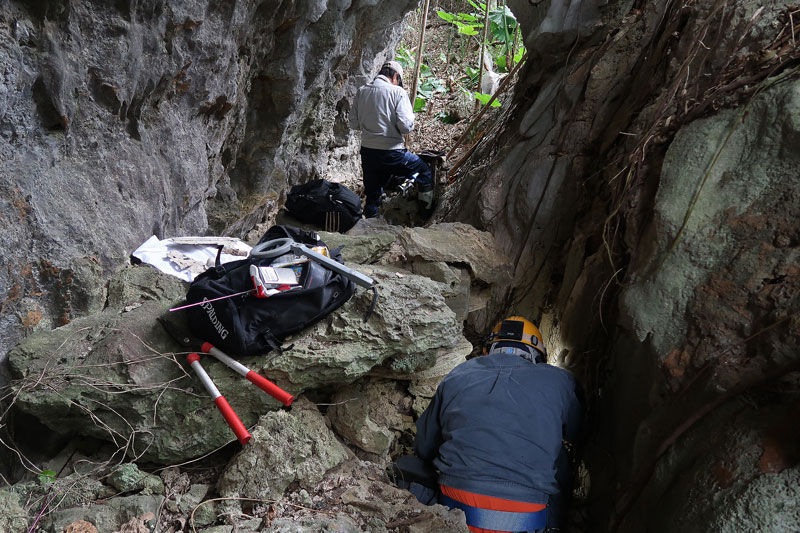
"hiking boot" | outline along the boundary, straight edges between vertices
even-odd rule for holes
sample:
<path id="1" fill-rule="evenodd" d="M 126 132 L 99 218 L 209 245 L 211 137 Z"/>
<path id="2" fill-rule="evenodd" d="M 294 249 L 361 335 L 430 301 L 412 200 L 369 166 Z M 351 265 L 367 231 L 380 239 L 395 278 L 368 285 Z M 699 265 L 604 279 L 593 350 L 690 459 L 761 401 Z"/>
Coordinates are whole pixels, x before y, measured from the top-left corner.
<path id="1" fill-rule="evenodd" d="M 422 207 L 425 211 L 430 211 L 433 206 L 433 189 L 428 191 L 422 191 L 418 192 L 417 199 L 420 203 Z"/>

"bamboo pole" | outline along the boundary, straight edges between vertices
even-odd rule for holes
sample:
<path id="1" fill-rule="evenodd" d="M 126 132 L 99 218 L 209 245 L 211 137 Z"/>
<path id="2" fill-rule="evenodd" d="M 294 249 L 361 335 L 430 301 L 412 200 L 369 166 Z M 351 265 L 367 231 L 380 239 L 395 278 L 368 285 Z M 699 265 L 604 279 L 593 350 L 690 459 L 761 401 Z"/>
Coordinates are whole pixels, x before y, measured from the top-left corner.
<path id="1" fill-rule="evenodd" d="M 484 59 L 489 23 L 489 10 L 490 2 L 487 0 L 486 3 L 484 24 L 482 38 L 480 45 L 481 49 L 479 63 L 479 71 L 477 92 L 482 92 L 481 89 L 484 64 Z M 475 100 L 474 110 L 477 111 L 479 107 L 479 100 Z"/>
<path id="2" fill-rule="evenodd" d="M 472 145 L 453 167 L 448 171 L 447 180 L 448 185 L 452 184 L 455 180 L 455 174 L 457 171 L 475 150 L 478 144 L 477 142 Z"/>
<path id="3" fill-rule="evenodd" d="M 412 109 L 414 108 L 417 94 L 419 76 L 422 60 L 424 42 L 429 4 L 429 0 L 425 0 L 418 44 L 414 70 L 414 74 L 411 91 L 411 99 Z"/>
<path id="4" fill-rule="evenodd" d="M 516 54 L 516 49 L 517 41 L 519 33 L 519 28 L 520 26 L 518 22 L 516 26 L 515 25 L 514 33 L 512 41 L 511 50 L 511 60 L 512 62 Z"/>
<path id="5" fill-rule="evenodd" d="M 506 71 L 510 71 L 510 66 L 513 59 L 513 54 L 511 54 L 512 45 L 509 43 L 509 39 L 511 36 L 508 32 L 508 27 L 506 19 L 506 0 L 503 0 L 502 11 L 502 21 L 504 34 L 505 38 L 506 52 L 506 65 L 505 67 Z"/>

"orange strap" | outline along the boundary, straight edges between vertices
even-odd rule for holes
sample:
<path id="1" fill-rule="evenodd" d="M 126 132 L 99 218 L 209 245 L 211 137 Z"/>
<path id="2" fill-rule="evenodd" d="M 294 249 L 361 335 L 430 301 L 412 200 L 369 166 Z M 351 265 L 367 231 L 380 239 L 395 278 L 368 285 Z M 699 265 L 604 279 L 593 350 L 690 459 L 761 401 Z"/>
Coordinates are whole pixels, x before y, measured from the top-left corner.
<path id="1" fill-rule="evenodd" d="M 546 508 L 546 504 L 539 504 L 522 502 L 489 496 L 478 494 L 440 485 L 440 489 L 443 494 L 457 501 L 471 506 L 489 510 L 520 512 L 535 512 L 540 511 Z M 507 533 L 472 526 L 468 526 L 471 533 Z"/>

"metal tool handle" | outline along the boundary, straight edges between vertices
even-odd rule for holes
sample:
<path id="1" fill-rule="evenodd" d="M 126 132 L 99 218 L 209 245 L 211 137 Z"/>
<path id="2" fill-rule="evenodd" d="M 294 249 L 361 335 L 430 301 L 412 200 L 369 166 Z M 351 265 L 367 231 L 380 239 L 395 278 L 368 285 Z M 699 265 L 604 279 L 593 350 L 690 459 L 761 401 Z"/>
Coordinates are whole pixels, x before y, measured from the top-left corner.
<path id="1" fill-rule="evenodd" d="M 331 270 L 340 274 L 351 280 L 355 283 L 365 288 L 371 288 L 376 282 L 368 276 L 357 271 L 349 268 L 339 262 L 327 257 L 312 250 L 301 243 L 293 242 L 290 246 L 291 251 L 297 254 L 303 255 L 316 262 L 324 265 Z"/>
<path id="2" fill-rule="evenodd" d="M 200 357 L 198 353 L 192 353 L 187 356 L 187 360 L 200 379 L 206 389 L 212 397 L 215 404 L 221 413 L 223 417 L 242 445 L 246 444 L 252 437 L 227 401 L 221 394 L 202 366 L 199 361 Z"/>
<path id="3" fill-rule="evenodd" d="M 272 382 L 235 360 L 229 357 L 223 352 L 206 341 L 201 348 L 203 352 L 211 355 L 261 389 L 286 406 L 290 406 L 296 398 Z"/>
<path id="4" fill-rule="evenodd" d="M 288 407 L 294 402 L 294 396 L 285 391 L 261 375 L 251 370 L 244 376 L 252 383 L 279 401 L 284 405 Z"/>
<path id="5" fill-rule="evenodd" d="M 419 174 L 420 173 L 415 173 L 410 176 L 405 178 L 404 182 L 399 186 L 399 187 L 404 197 L 414 184 Z"/>

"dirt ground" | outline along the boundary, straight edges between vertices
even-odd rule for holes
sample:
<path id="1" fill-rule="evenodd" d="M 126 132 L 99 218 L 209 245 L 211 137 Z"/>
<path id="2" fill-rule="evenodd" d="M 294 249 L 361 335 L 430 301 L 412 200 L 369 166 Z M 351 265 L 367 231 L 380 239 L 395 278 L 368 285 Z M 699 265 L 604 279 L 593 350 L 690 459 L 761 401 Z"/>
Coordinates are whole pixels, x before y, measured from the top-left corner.
<path id="1" fill-rule="evenodd" d="M 470 125 L 470 132 L 483 131 L 481 125 L 492 120 L 501 108 L 491 108 L 484 113 L 478 124 L 471 125 L 480 108 L 475 106 L 476 100 L 464 93 L 463 89 L 475 90 L 475 86 L 470 86 L 467 74 L 467 67 L 477 68 L 479 61 L 479 35 L 469 37 L 458 34 L 456 27 L 438 16 L 436 11 L 457 12 L 472 12 L 476 10 L 465 0 L 435 0 L 430 3 L 425 30 L 423 49 L 423 63 L 429 67 L 433 75 L 441 81 L 446 90 L 442 92 L 434 92 L 423 110 L 416 113 L 416 126 L 411 136 L 410 149 L 415 152 L 430 150 L 450 152 Z M 398 47 L 398 57 L 406 50 L 412 52 L 416 58 L 423 12 L 421 8 L 407 16 L 407 30 Z M 469 138 L 458 144 L 446 162 L 446 167 L 451 167 L 458 162 L 477 139 Z M 413 63 L 405 69 L 404 85 L 411 92 L 414 75 Z M 497 99 L 502 102 L 512 93 L 513 79 Z"/>

